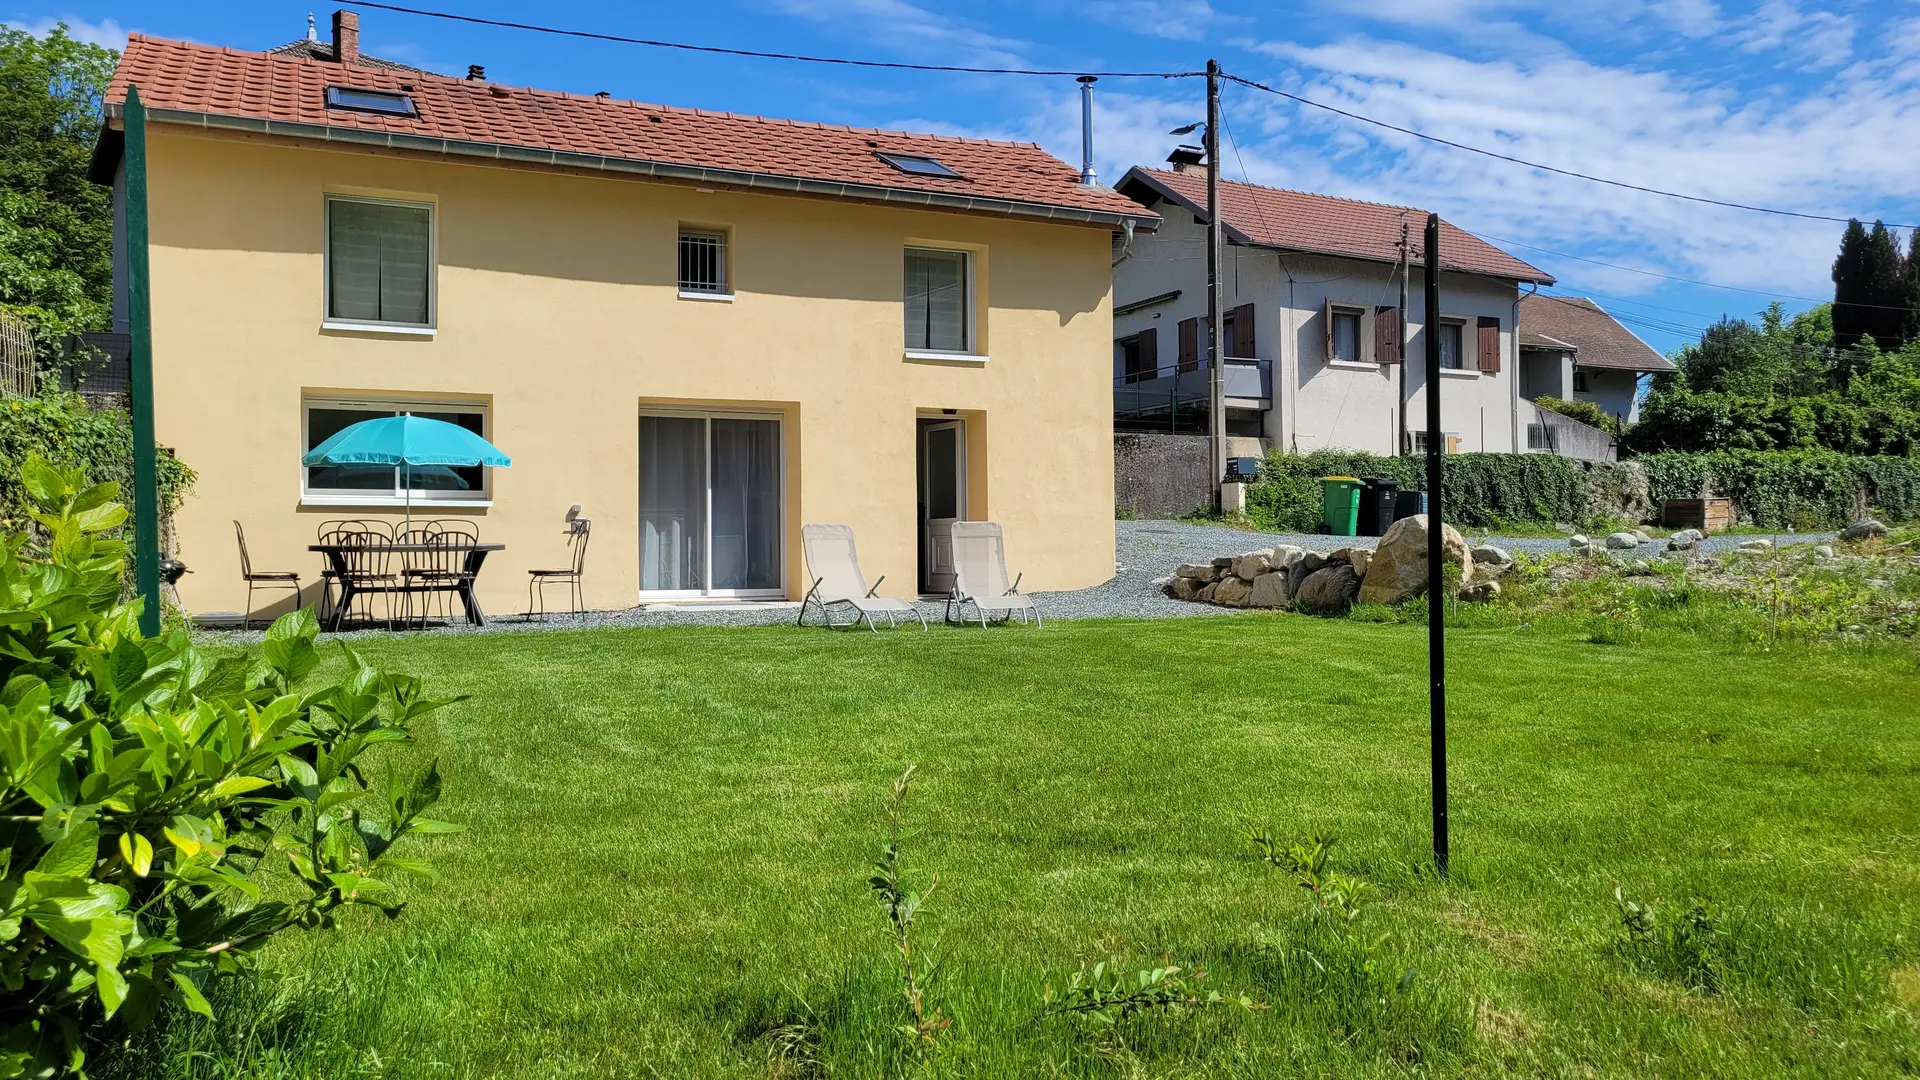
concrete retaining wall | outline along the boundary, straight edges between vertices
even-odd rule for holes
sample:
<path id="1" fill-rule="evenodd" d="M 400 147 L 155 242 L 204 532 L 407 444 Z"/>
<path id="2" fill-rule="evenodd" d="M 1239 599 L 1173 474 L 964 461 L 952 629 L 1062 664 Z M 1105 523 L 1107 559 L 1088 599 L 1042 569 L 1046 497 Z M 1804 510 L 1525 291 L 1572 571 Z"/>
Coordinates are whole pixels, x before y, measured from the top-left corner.
<path id="1" fill-rule="evenodd" d="M 1209 438 L 1203 435 L 1115 434 L 1115 491 L 1116 513 L 1129 517 L 1146 519 L 1187 517 L 1207 507 L 1211 499 Z M 1228 439 L 1228 456 L 1251 456 L 1264 458 L 1267 448 L 1265 439 L 1234 437 Z"/>

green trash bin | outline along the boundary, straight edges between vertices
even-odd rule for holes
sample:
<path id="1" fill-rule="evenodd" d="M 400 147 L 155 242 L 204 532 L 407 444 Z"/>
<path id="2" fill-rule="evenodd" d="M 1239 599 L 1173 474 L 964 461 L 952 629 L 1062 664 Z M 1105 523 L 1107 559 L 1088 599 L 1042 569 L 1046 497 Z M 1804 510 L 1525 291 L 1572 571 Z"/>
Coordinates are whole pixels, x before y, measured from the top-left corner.
<path id="1" fill-rule="evenodd" d="M 1353 536 L 1357 534 L 1357 522 L 1364 483 L 1359 478 L 1342 476 L 1323 477 L 1323 521 L 1326 531 L 1332 535 Z"/>

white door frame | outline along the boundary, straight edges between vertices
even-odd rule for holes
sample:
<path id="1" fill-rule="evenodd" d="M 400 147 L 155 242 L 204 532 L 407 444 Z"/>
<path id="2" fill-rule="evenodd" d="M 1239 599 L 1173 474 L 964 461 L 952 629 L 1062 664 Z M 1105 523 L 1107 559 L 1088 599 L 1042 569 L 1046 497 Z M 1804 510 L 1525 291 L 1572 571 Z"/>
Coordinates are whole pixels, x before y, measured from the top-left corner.
<path id="1" fill-rule="evenodd" d="M 780 570 L 780 586 L 766 589 L 721 589 L 637 590 L 640 601 L 699 599 L 785 599 L 787 595 L 787 540 L 788 484 L 785 416 L 779 411 L 759 410 L 679 408 L 649 406 L 639 410 L 638 417 L 690 418 L 703 420 L 702 462 L 704 486 L 703 532 L 701 542 L 703 576 L 710 582 L 712 577 L 712 421 L 716 419 L 768 420 L 776 422 L 778 434 L 777 468 L 780 484 L 778 535 L 780 539 L 780 552 L 777 560 Z"/>
<path id="2" fill-rule="evenodd" d="M 916 512 L 916 529 L 920 534 L 920 545 L 927 554 L 928 565 L 921 566 L 916 585 L 923 588 L 928 585 L 934 572 L 931 567 L 933 546 L 931 529 L 935 520 L 951 522 L 967 520 L 967 460 L 966 423 L 964 417 L 943 415 L 936 417 L 918 417 L 916 421 L 917 456 L 920 460 L 919 474 L 920 494 L 930 495 L 932 490 L 932 456 L 927 452 L 929 437 L 934 430 L 952 429 L 955 434 L 955 517 L 951 519 L 934 519 L 927 513 Z"/>

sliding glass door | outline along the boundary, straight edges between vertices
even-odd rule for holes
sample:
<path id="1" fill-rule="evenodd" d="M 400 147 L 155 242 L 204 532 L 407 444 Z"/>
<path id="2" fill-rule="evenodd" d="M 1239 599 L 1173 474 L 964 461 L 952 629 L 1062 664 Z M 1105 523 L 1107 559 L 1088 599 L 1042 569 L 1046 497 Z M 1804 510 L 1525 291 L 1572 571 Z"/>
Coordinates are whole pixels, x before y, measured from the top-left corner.
<path id="1" fill-rule="evenodd" d="M 783 476 L 782 428 L 779 418 L 738 415 L 648 414 L 639 420 L 641 551 L 641 591 L 656 596 L 776 596 L 784 593 Z"/>

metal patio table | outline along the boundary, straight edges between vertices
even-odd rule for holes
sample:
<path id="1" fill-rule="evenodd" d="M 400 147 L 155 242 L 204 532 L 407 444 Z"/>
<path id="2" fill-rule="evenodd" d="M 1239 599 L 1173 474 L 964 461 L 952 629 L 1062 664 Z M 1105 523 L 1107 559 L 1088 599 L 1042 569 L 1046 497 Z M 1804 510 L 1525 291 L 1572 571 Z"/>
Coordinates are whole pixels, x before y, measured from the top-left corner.
<path id="1" fill-rule="evenodd" d="M 337 632 L 354 598 L 365 593 L 422 593 L 451 592 L 457 594 L 462 603 L 467 621 L 474 626 L 485 626 L 485 615 L 472 588 L 488 553 L 505 550 L 505 544 L 491 543 L 448 545 L 388 543 L 379 545 L 311 544 L 308 549 L 325 555 L 341 587 L 341 595 L 332 615 L 332 629 Z M 355 582 L 358 575 L 352 571 L 348 553 L 376 546 L 384 552 L 400 555 L 455 551 L 464 553 L 462 572 L 457 579 L 446 583 L 414 584 L 376 585 Z"/>

